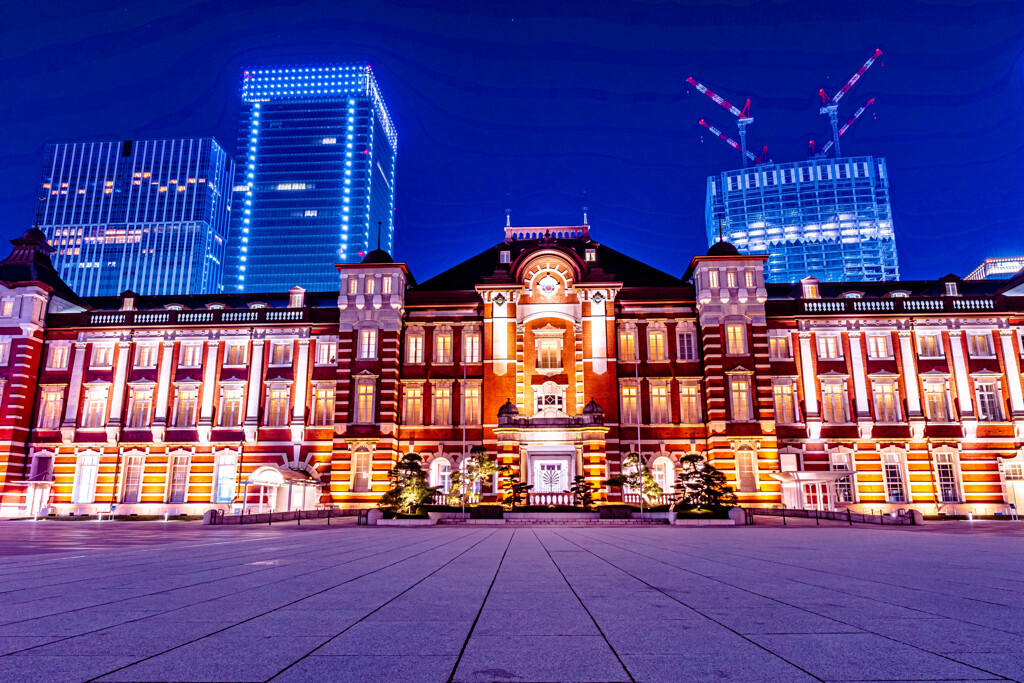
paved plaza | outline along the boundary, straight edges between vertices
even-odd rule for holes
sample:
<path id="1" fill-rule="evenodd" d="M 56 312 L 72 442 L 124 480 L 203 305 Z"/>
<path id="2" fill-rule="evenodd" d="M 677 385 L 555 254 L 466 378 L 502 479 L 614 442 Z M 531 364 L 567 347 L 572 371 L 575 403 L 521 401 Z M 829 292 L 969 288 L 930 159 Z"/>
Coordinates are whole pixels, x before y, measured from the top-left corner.
<path id="1" fill-rule="evenodd" d="M 0 681 L 361 681 L 773 681 L 1024 680 L 1024 539 L 1006 522 L 973 528 L 981 533 L 946 533 L 940 530 L 818 526 L 714 528 L 364 528 L 352 524 L 209 528 L 187 523 L 0 522 Z"/>

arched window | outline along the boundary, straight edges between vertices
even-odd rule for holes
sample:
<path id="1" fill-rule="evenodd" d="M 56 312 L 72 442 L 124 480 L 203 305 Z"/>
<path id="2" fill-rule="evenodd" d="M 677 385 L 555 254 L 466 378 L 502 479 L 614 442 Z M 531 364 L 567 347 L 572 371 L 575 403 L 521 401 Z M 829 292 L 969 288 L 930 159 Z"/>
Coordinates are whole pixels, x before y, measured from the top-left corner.
<path id="1" fill-rule="evenodd" d="M 547 411 L 561 412 L 565 412 L 565 388 L 553 382 L 546 382 L 539 387 L 535 389 L 535 412 L 539 413 Z"/>
<path id="2" fill-rule="evenodd" d="M 673 493 L 675 489 L 675 468 L 674 463 L 670 457 L 666 455 L 661 455 L 654 459 L 650 467 L 654 480 L 661 488 L 663 494 L 669 495 Z"/>
<path id="3" fill-rule="evenodd" d="M 431 462 L 430 469 L 430 483 L 431 487 L 440 487 L 440 491 L 445 494 L 449 493 L 451 485 L 451 472 L 452 468 L 451 463 L 447 458 L 442 457 L 438 457 Z"/>
<path id="4" fill-rule="evenodd" d="M 352 480 L 351 491 L 355 493 L 364 493 L 370 491 L 370 452 L 365 448 L 359 448 L 353 453 L 352 476 Z"/>

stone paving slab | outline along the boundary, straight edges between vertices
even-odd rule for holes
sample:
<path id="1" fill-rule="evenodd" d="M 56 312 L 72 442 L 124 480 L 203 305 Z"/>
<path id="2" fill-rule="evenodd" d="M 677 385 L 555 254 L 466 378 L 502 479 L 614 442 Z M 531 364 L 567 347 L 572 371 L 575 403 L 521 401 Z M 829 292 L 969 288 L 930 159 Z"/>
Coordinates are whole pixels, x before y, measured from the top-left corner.
<path id="1" fill-rule="evenodd" d="M 0 681 L 441 681 L 793 681 L 1024 680 L 1024 544 L 990 524 L 979 533 L 807 526 L 700 529 L 669 527 L 605 528 L 364 528 L 351 525 L 204 529 L 191 524 L 0 523 Z M 32 553 L 9 548 L 23 541 Z"/>

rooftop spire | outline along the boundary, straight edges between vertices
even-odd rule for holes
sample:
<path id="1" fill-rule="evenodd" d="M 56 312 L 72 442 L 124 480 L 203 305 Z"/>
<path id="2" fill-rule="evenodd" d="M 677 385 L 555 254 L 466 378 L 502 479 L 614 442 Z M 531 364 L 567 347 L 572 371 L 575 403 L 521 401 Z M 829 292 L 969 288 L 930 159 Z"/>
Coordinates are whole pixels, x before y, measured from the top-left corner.
<path id="1" fill-rule="evenodd" d="M 506 227 L 511 227 L 510 218 L 511 210 L 512 209 L 508 208 L 505 210 L 506 216 Z"/>

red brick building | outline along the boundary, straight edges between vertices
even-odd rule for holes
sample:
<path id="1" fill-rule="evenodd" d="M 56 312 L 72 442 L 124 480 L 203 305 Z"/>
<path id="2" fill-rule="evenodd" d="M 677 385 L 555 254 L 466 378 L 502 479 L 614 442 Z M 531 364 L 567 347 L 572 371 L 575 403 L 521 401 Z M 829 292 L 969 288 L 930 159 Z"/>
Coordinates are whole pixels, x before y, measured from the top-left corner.
<path id="1" fill-rule="evenodd" d="M 604 486 L 627 452 L 639 450 L 670 498 L 679 457 L 697 451 L 724 471 L 745 505 L 1001 513 L 1024 496 L 1024 399 L 1021 388 L 1024 280 L 964 282 L 952 275 L 930 282 L 764 284 L 762 256 L 741 256 L 728 244 L 718 244 L 675 274 L 663 273 L 595 241 L 586 226 L 506 229 L 502 243 L 422 283 L 382 252 L 372 252 L 363 263 L 339 265 L 338 291 L 208 296 L 79 298 L 53 272 L 43 234 L 29 230 L 0 265 L 0 509 L 4 515 L 106 511 L 115 504 L 119 513 L 201 512 L 211 508 L 255 509 L 370 505 L 388 488 L 387 472 L 401 452 L 423 454 L 435 485 L 443 486 L 471 448 L 480 445 L 534 486 L 534 502 L 560 502 L 575 474 L 593 482 L 601 501 L 635 500 L 635 494 Z M 484 500 L 502 497 L 497 477 L 479 492 Z"/>

